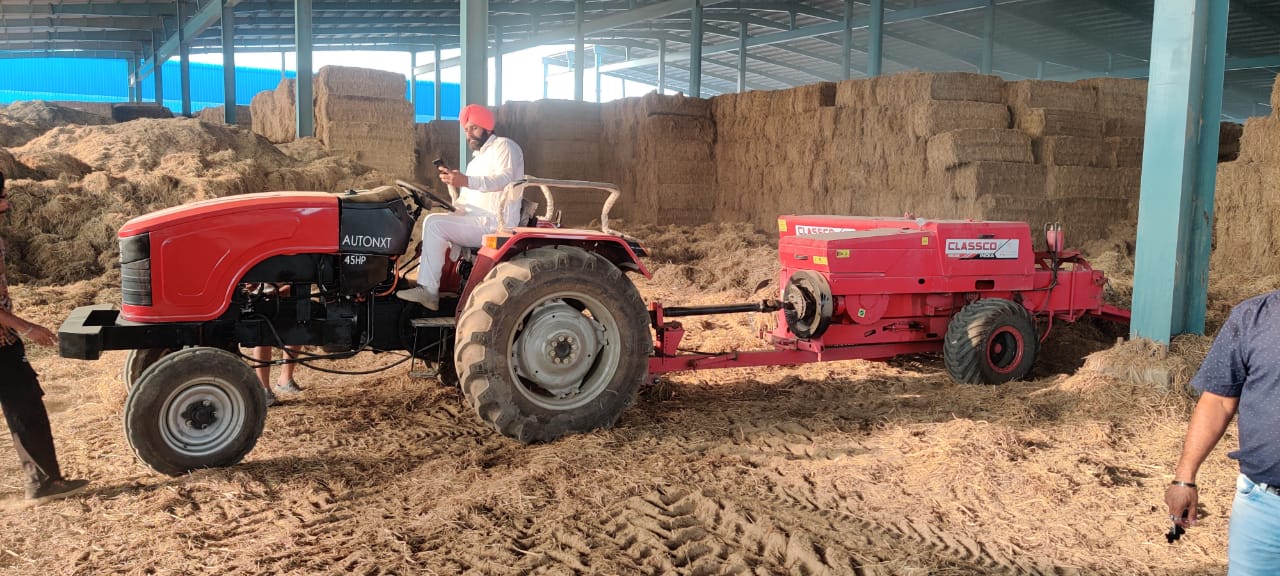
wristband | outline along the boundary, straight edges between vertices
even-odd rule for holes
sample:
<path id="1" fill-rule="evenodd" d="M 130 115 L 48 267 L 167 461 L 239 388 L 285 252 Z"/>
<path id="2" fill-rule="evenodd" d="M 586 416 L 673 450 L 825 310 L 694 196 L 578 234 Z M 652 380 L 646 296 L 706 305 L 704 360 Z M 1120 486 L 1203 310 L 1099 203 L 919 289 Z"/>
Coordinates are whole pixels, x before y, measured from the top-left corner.
<path id="1" fill-rule="evenodd" d="M 1180 486 L 1189 488 L 1194 489 L 1198 488 L 1196 484 L 1192 482 L 1186 482 L 1177 480 L 1174 480 L 1169 483 L 1173 486 Z"/>

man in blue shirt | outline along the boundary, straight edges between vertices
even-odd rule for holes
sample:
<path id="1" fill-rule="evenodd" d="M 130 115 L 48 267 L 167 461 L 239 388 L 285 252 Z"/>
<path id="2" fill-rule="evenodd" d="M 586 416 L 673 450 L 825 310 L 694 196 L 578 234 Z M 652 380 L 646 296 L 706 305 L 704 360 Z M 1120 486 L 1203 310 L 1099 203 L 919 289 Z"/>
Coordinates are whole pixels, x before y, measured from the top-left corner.
<path id="1" fill-rule="evenodd" d="M 1192 382 L 1202 394 L 1193 411 L 1174 479 L 1164 495 L 1171 519 L 1183 528 L 1195 525 L 1198 494 L 1195 479 L 1200 466 L 1221 438 L 1232 419 L 1238 414 L 1239 449 L 1227 455 L 1239 462 L 1240 469 L 1229 527 L 1228 562 L 1231 576 L 1275 574 L 1280 570 L 1280 290 L 1247 300 L 1234 308 Z"/>

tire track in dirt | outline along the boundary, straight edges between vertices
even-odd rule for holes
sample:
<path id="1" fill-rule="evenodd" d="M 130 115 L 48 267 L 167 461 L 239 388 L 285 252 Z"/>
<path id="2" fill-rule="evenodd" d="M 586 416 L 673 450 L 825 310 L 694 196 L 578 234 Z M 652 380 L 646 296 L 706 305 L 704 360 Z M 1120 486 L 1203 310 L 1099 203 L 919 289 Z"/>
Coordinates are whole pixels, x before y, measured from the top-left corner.
<path id="1" fill-rule="evenodd" d="M 814 521 L 804 523 L 805 528 L 826 527 L 830 533 L 818 540 L 830 547 L 835 543 L 866 554 L 866 550 L 900 550 L 909 548 L 921 550 L 943 562 L 952 562 L 980 570 L 1026 574 L 1054 574 L 1060 572 L 1056 567 L 1035 565 L 1026 559 L 1030 554 L 1010 542 L 977 540 L 933 525 L 927 520 L 909 517 L 889 522 L 871 520 L 849 509 L 857 504 L 834 496 L 835 490 L 824 490 L 812 475 L 795 466 L 799 463 L 835 461 L 873 451 L 844 434 L 839 435 L 844 447 L 830 446 L 832 439 L 826 436 L 835 430 L 826 430 L 797 421 L 780 422 L 731 421 L 732 441 L 687 441 L 687 449 L 711 456 L 729 456 L 744 459 L 771 486 L 764 494 L 725 487 L 740 496 L 739 502 L 753 502 L 756 498 L 767 509 L 769 518 L 807 517 Z M 801 565 L 818 573 L 824 570 L 866 570 L 867 566 L 851 565 L 834 568 L 821 562 Z M 842 534 L 860 534 L 863 538 L 850 540 Z M 902 558 L 900 553 L 886 554 L 882 558 Z M 687 438 L 681 437 L 676 443 L 686 445 Z"/>

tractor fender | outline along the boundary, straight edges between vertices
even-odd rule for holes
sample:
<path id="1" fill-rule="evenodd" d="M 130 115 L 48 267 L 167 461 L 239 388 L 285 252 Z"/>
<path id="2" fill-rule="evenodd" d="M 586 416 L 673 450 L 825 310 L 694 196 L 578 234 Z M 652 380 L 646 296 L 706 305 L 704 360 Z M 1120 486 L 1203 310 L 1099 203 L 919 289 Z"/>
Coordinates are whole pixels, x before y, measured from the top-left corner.
<path id="1" fill-rule="evenodd" d="M 600 255 L 624 272 L 635 272 L 651 279 L 651 274 L 641 261 L 639 256 L 648 254 L 642 246 L 617 236 L 598 231 L 554 229 L 544 232 L 540 230 L 527 232 L 523 229 L 510 236 L 497 236 L 496 248 L 487 245 L 480 248 L 458 305 L 458 310 L 463 310 L 473 288 L 499 264 L 517 257 L 533 249 L 551 246 L 571 246 Z"/>

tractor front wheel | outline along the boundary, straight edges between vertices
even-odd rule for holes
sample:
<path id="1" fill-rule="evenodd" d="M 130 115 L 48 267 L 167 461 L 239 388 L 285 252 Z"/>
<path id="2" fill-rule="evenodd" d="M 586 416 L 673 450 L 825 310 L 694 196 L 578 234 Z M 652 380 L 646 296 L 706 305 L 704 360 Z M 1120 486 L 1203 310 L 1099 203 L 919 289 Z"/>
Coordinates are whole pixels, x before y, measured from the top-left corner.
<path id="1" fill-rule="evenodd" d="M 476 287 L 459 318 L 454 356 L 463 393 L 481 418 L 502 433 L 526 443 L 550 441 L 565 435 L 613 425 L 634 399 L 639 385 L 646 379 L 650 338 L 647 312 L 638 291 L 623 272 L 603 257 L 575 247 L 548 247 L 533 250 L 495 267 Z"/>
<path id="2" fill-rule="evenodd" d="M 266 416 L 266 398 L 256 374 L 241 358 L 224 350 L 206 347 L 181 349 L 159 359 L 138 378 L 126 401 L 125 412 L 126 435 L 136 455 L 155 470 L 170 475 L 178 475 L 197 469 L 230 466 L 240 461 L 254 446 L 264 427 Z"/>
<path id="3" fill-rule="evenodd" d="M 1010 300 L 992 298 L 978 300 L 965 306 L 949 323 L 944 346 L 944 362 L 951 377 L 959 383 L 984 384 L 998 384 L 1023 378 L 1030 372 L 1038 351 L 1039 341 L 1033 318 L 1024 306 Z"/>

